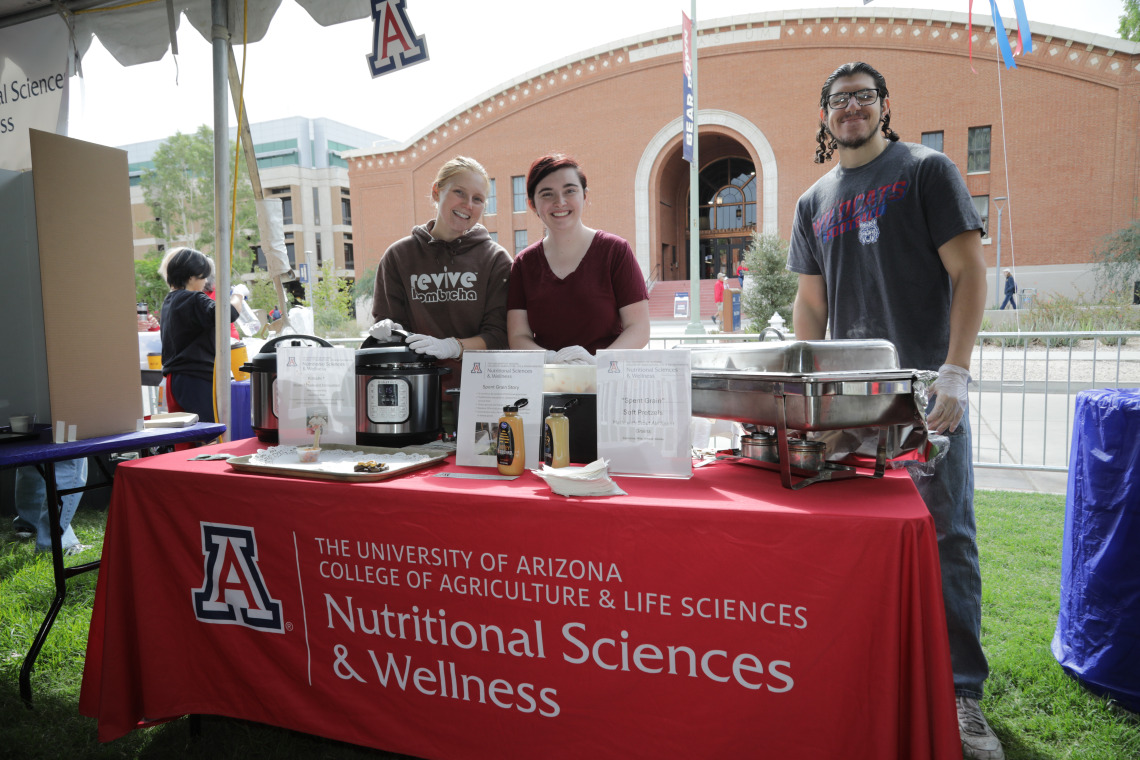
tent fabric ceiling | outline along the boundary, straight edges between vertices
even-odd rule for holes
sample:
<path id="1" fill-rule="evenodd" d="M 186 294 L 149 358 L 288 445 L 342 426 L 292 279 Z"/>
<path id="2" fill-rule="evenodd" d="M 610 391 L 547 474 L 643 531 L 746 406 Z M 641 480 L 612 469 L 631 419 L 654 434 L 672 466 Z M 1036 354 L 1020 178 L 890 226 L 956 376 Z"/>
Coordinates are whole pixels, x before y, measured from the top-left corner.
<path id="1" fill-rule="evenodd" d="M 61 5 L 73 11 L 112 8 L 73 15 L 76 51 L 81 58 L 86 53 L 94 37 L 98 37 L 102 44 L 121 65 L 128 66 L 160 60 L 170 47 L 168 5 L 173 7 L 176 28 L 184 17 L 207 40 L 211 40 L 212 0 L 159 0 L 130 8 L 113 9 L 124 0 L 107 1 L 77 0 L 72 2 L 44 0 L 0 0 L 0 26 L 57 14 L 56 7 Z M 294 0 L 318 23 L 325 26 L 367 17 L 371 13 L 369 0 Z M 253 43 L 262 39 L 282 0 L 248 0 L 248 42 Z M 246 4 L 245 0 L 231 0 L 228 4 L 229 26 L 235 44 L 242 41 L 242 18 Z"/>

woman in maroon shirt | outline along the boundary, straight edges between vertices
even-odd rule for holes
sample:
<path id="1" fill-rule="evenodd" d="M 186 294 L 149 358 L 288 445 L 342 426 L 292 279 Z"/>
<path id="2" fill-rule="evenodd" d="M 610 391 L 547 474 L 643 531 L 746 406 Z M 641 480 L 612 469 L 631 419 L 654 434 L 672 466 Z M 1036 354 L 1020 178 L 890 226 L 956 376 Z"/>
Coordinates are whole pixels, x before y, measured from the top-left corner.
<path id="1" fill-rule="evenodd" d="M 545 155 L 532 163 L 527 178 L 528 204 L 547 228 L 545 237 L 518 254 L 512 266 L 507 303 L 507 330 L 511 349 L 547 349 L 547 363 L 595 363 L 594 355 L 598 349 L 645 348 L 650 332 L 647 287 L 630 245 L 621 237 L 585 226 L 582 219 L 587 194 L 585 174 L 572 158 L 558 153 Z"/>

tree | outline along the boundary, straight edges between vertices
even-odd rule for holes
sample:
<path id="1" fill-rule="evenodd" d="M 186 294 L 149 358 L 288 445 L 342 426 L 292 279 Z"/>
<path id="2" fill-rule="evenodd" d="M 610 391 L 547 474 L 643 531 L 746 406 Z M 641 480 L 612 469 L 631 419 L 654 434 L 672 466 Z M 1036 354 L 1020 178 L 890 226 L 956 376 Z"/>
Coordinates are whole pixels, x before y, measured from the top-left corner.
<path id="1" fill-rule="evenodd" d="M 798 285 L 798 276 L 786 269 L 788 243 L 775 235 L 754 232 L 751 243 L 744 256 L 745 265 L 748 269 L 747 287 L 743 294 L 742 309 L 743 315 L 758 329 L 765 327 L 774 313 L 779 313 L 790 325 L 792 308 Z"/>
<path id="2" fill-rule="evenodd" d="M 146 302 L 151 312 L 157 315 L 169 290 L 168 285 L 157 272 L 162 257 L 159 252 L 154 251 L 147 254 L 143 259 L 135 261 L 136 302 Z"/>
<path id="3" fill-rule="evenodd" d="M 1119 18 L 1119 22 L 1118 31 L 1122 39 L 1133 41 L 1140 42 L 1140 0 L 1124 0 L 1124 12 Z"/>
<path id="4" fill-rule="evenodd" d="M 351 285 L 347 280 L 336 275 L 334 263 L 326 261 L 320 268 L 320 276 L 317 282 L 311 286 L 311 306 L 313 311 L 314 327 L 317 334 L 327 336 L 344 330 L 351 317 L 351 310 L 353 303 Z"/>
<path id="5" fill-rule="evenodd" d="M 141 177 L 143 196 L 153 215 L 153 220 L 141 223 L 140 227 L 150 235 L 165 243 L 166 247 L 190 246 L 214 258 L 216 250 L 214 238 L 213 131 L 203 124 L 194 134 L 186 135 L 179 132 L 164 142 L 156 151 L 153 158 L 154 169 L 145 170 Z M 259 243 L 252 187 L 243 161 L 239 166 L 237 186 L 237 217 L 234 226 L 235 247 L 231 268 L 234 273 L 247 271 L 250 261 L 248 247 Z M 232 145 L 227 156 L 233 157 Z"/>
<path id="6" fill-rule="evenodd" d="M 1130 297 L 1136 282 L 1140 281 L 1140 219 L 1132 221 L 1130 225 L 1104 238 L 1095 255 L 1099 259 L 1094 267 L 1098 288 L 1104 296 L 1124 295 Z"/>

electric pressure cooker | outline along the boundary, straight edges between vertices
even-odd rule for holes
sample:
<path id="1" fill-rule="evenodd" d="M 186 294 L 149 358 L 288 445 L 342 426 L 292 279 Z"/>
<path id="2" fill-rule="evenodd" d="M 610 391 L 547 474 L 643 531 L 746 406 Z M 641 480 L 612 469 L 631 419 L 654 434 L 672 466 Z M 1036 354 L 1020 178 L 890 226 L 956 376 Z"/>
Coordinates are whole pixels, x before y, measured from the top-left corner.
<path id="1" fill-rule="evenodd" d="M 441 404 L 441 376 L 451 373 L 449 368 L 438 366 L 436 359 L 430 355 L 417 353 L 405 344 L 408 333 L 396 330 L 388 341 L 381 342 L 369 337 L 356 352 L 356 427 L 358 444 L 393 447 L 425 444 L 437 439 L 442 431 Z"/>

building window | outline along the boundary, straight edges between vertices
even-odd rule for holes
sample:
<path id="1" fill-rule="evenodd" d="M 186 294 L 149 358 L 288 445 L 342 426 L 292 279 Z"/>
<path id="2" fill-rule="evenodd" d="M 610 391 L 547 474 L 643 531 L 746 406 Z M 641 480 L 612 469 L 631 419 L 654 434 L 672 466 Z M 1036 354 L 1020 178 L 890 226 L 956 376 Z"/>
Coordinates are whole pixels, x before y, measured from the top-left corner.
<path id="1" fill-rule="evenodd" d="M 706 231 L 740 230 L 746 228 L 755 228 L 757 221 L 757 187 L 755 171 L 751 161 L 739 158 L 727 158 L 718 161 L 702 170 L 699 178 L 702 203 L 700 213 L 700 229 Z"/>
<path id="2" fill-rule="evenodd" d="M 519 213 L 527 211 L 527 203 L 526 184 L 525 177 L 521 176 L 512 176 L 513 202 L 513 213 Z"/>
<path id="3" fill-rule="evenodd" d="M 322 248 L 321 233 L 317 232 L 315 235 L 315 245 L 316 263 L 319 268 L 323 264 Z"/>
<path id="4" fill-rule="evenodd" d="M 290 241 L 286 241 L 285 246 L 288 260 L 291 268 L 296 270 L 295 244 Z"/>
<path id="5" fill-rule="evenodd" d="M 345 241 L 343 250 L 344 254 L 344 269 L 354 269 L 354 260 L 353 243 Z"/>
<path id="6" fill-rule="evenodd" d="M 937 131 L 935 132 L 924 132 L 921 136 L 921 144 L 927 147 L 940 152 L 944 152 L 943 145 L 943 131 Z"/>
<path id="7" fill-rule="evenodd" d="M 524 228 L 523 230 L 514 230 L 514 251 L 516 255 L 527 247 L 527 232 Z"/>
<path id="8" fill-rule="evenodd" d="M 320 214 L 319 191 L 317 187 L 312 187 L 313 203 L 314 225 L 320 225 L 321 223 Z"/>
<path id="9" fill-rule="evenodd" d="M 490 239 L 494 241 L 494 242 L 498 242 L 498 235 L 497 231 L 490 231 L 489 233 Z"/>
<path id="10" fill-rule="evenodd" d="M 973 203 L 982 221 L 982 237 L 988 240 L 989 236 L 988 228 L 990 199 L 988 195 L 982 195 L 978 196 L 972 196 Z"/>
<path id="11" fill-rule="evenodd" d="M 348 225 L 352 223 L 351 218 L 351 208 L 350 199 L 347 197 L 341 197 L 342 215 L 342 223 Z"/>
<path id="12" fill-rule="evenodd" d="M 968 146 L 967 173 L 976 173 L 989 172 L 990 166 L 991 126 L 969 128 L 968 136 Z"/>
<path id="13" fill-rule="evenodd" d="M 493 178 L 489 180 L 489 190 L 485 206 L 484 215 L 495 215 L 497 210 L 496 187 L 496 182 Z"/>
<path id="14" fill-rule="evenodd" d="M 291 197 L 285 196 L 281 198 L 282 208 L 282 223 L 286 225 L 290 225 L 294 223 L 293 218 L 293 210 Z"/>

